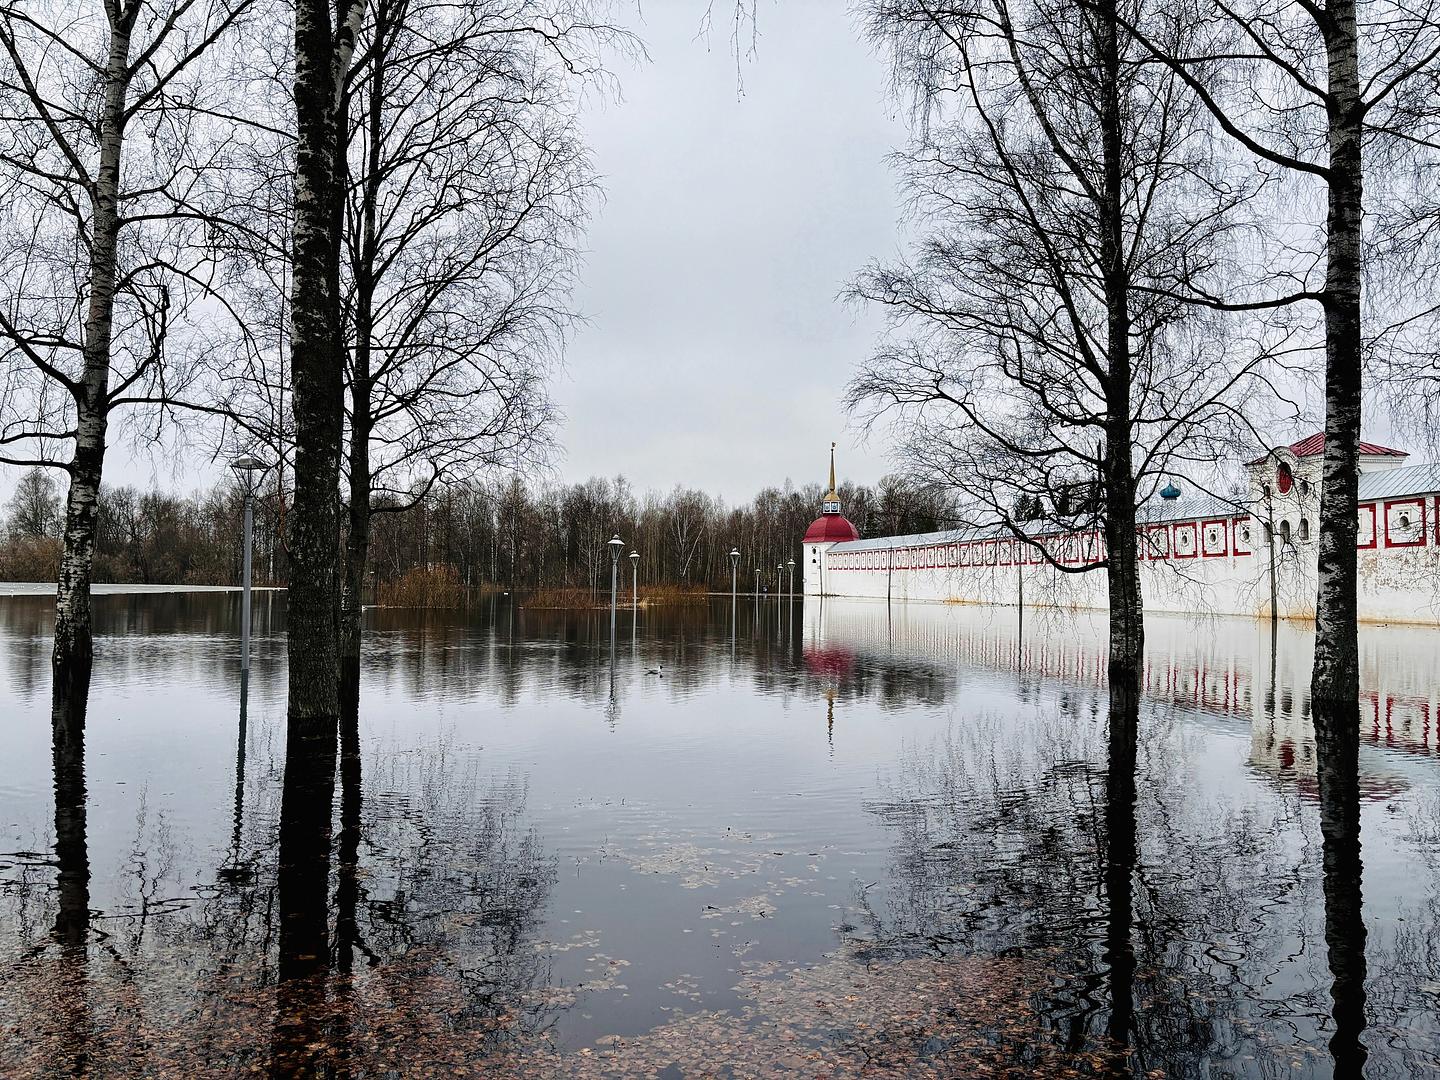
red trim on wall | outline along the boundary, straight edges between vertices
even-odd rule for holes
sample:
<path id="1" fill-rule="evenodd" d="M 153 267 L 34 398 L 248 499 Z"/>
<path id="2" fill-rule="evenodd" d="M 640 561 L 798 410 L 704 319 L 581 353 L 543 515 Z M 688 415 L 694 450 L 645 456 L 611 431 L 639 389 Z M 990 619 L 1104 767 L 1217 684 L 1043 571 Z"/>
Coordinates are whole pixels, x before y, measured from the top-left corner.
<path id="1" fill-rule="evenodd" d="M 1248 526 L 1249 519 L 1245 517 L 1237 517 L 1232 519 L 1230 524 L 1231 532 L 1231 553 L 1236 557 L 1252 557 L 1255 549 L 1255 538 L 1253 530 L 1248 542 L 1249 550 L 1240 550 L 1239 530 Z"/>
<path id="2" fill-rule="evenodd" d="M 1206 558 L 1226 557 L 1230 552 L 1230 531 L 1224 519 L 1203 519 L 1198 524 L 1198 538 L 1200 542 L 1200 554 Z M 1221 547 L 1219 551 L 1209 551 L 1205 544 L 1206 529 L 1212 525 L 1219 525 Z"/>
<path id="3" fill-rule="evenodd" d="M 1427 546 L 1427 528 L 1426 517 L 1428 500 L 1424 497 L 1417 499 L 1404 499 L 1386 500 L 1383 505 L 1384 513 L 1385 548 L 1406 548 Z M 1406 506 L 1418 503 L 1421 517 L 1416 534 L 1416 539 L 1412 541 L 1396 541 L 1391 539 L 1390 530 L 1390 507 L 1395 506 Z"/>
<path id="4" fill-rule="evenodd" d="M 1186 559 L 1198 557 L 1201 537 L 1195 522 L 1182 522 L 1174 524 L 1172 528 L 1171 545 L 1172 557 L 1178 559 Z M 1180 552 L 1178 542 L 1181 528 L 1190 528 L 1192 536 L 1191 550 L 1188 554 Z"/>

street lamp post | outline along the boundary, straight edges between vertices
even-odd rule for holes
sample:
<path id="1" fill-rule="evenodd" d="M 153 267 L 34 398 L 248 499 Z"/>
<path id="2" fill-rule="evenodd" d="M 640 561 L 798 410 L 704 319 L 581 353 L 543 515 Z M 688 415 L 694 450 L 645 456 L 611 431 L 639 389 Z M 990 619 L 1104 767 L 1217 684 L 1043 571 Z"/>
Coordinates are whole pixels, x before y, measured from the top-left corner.
<path id="1" fill-rule="evenodd" d="M 638 610 L 638 562 L 640 557 L 637 551 L 632 550 L 629 556 L 632 566 L 632 607 Z"/>
<path id="2" fill-rule="evenodd" d="M 794 599 L 794 570 L 795 562 L 793 558 L 789 558 L 786 563 L 789 572 L 788 583 L 789 602 L 793 605 Z"/>
<path id="3" fill-rule="evenodd" d="M 777 564 L 776 592 L 777 602 L 781 599 L 783 592 L 783 584 L 784 564 Z"/>
<path id="4" fill-rule="evenodd" d="M 241 481 L 243 488 L 243 552 L 241 638 L 241 677 L 248 676 L 252 602 L 251 595 L 253 528 L 253 499 L 257 474 L 263 474 L 269 467 L 266 463 L 252 456 L 242 456 L 232 462 L 231 467 Z"/>
<path id="5" fill-rule="evenodd" d="M 617 534 L 606 544 L 610 549 L 612 560 L 612 571 L 610 605 L 610 628 L 612 640 L 614 636 L 616 621 L 616 607 L 618 576 L 618 561 L 624 545 Z"/>
<path id="6" fill-rule="evenodd" d="M 737 580 L 738 562 L 741 556 L 737 548 L 733 548 L 729 555 L 732 566 L 732 608 L 735 604 L 737 595 Z"/>

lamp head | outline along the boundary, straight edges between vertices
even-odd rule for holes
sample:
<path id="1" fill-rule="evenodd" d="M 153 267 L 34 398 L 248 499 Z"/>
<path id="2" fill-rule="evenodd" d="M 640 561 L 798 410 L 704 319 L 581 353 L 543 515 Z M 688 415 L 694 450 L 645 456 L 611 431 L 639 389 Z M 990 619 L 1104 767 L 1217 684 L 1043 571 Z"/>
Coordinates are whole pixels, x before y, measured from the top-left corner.
<path id="1" fill-rule="evenodd" d="M 734 549 L 729 553 L 729 557 L 732 563 L 732 567 L 736 567 L 740 558 L 740 553 L 737 549 Z"/>
<path id="2" fill-rule="evenodd" d="M 247 490 L 251 490 L 257 474 L 262 474 L 270 468 L 269 463 L 250 455 L 243 455 L 232 460 L 230 466 Z"/>
<path id="3" fill-rule="evenodd" d="M 639 557 L 638 551 L 633 550 L 628 557 L 633 561 L 638 561 Z"/>

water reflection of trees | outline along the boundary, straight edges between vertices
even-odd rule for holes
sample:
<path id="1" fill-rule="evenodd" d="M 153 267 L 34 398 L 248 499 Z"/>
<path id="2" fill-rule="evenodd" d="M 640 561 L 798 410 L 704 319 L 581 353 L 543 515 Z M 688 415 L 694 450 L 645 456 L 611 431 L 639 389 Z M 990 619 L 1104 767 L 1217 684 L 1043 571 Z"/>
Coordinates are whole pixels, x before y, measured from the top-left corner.
<path id="1" fill-rule="evenodd" d="M 1039 1009 L 1053 1037 L 1072 1049 L 1114 1053 L 1117 1072 L 1209 1077 L 1218 1068 L 1240 1075 L 1358 1075 L 1369 1045 L 1367 1076 L 1407 1075 L 1431 1063 L 1438 1044 L 1433 1020 L 1415 1024 L 1438 973 L 1434 948 L 1410 951 L 1404 964 L 1379 963 L 1371 946 L 1371 1007 L 1366 1011 L 1366 947 L 1360 888 L 1358 790 L 1353 764 L 1322 782 L 1322 850 L 1316 851 L 1313 821 L 1293 793 L 1268 807 L 1223 805 L 1197 791 L 1185 720 L 1172 709 L 1146 707 L 1135 726 L 1104 712 L 1098 695 L 1035 710 L 1022 718 L 981 717 L 957 725 L 939 745 L 918 749 L 870 809 L 895 832 L 890 892 L 861 892 L 869 924 L 855 930 L 876 955 L 1020 953 L 1047 959 L 1056 976 Z"/>
<path id="2" fill-rule="evenodd" d="M 174 846 L 163 816 L 140 809 L 130 850 L 116 853 L 123 879 L 112 911 L 91 911 L 83 757 L 84 686 L 70 683 L 73 694 L 55 699 L 55 872 L 39 863 L 0 895 L 0 918 L 23 947 L 0 968 L 0 995 L 33 1024 L 0 1039 L 0 1062 L 24 1075 L 62 1060 L 66 1074 L 151 1075 L 168 1070 L 240 1072 L 268 1061 L 275 1075 L 368 1072 L 379 1062 L 392 1069 L 408 1055 L 485 1054 L 551 1024 L 547 961 L 534 940 L 555 876 L 555 864 L 525 821 L 526 786 L 522 776 L 488 777 L 480 760 L 461 761 L 447 744 L 383 756 L 363 782 L 358 768 L 342 769 L 337 845 L 325 876 L 277 876 L 286 829 L 305 822 L 277 813 L 282 773 L 272 751 L 246 763 L 240 742 L 235 833 L 211 881 L 180 901 Z M 296 911 L 304 921 L 286 931 L 282 916 Z"/>

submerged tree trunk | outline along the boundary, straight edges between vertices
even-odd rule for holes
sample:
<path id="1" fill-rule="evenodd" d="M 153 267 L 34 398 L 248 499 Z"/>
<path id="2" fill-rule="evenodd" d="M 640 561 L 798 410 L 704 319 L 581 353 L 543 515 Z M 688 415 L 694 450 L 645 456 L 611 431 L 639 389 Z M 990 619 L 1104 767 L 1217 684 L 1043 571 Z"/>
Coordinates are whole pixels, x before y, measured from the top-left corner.
<path id="1" fill-rule="evenodd" d="M 1136 783 L 1140 668 L 1123 669 L 1112 664 L 1110 672 L 1105 824 L 1104 886 L 1106 905 L 1104 956 L 1110 1004 L 1107 1031 L 1117 1075 L 1129 1075 L 1128 1062 L 1134 1027 L 1134 985 L 1136 965 L 1134 942 L 1134 873 L 1137 856 Z"/>
<path id="2" fill-rule="evenodd" d="M 1325 310 L 1326 338 L 1326 422 L 1318 539 L 1318 586 L 1316 604 L 1316 643 L 1312 681 L 1312 698 L 1354 705 L 1358 698 L 1357 594 L 1358 466 L 1361 414 L 1362 143 L 1363 107 L 1360 91 L 1355 0 L 1331 0 L 1321 17 L 1329 68 L 1329 168 Z M 1355 723 L 1355 715 L 1341 710 L 1333 718 L 1343 726 Z"/>
<path id="3" fill-rule="evenodd" d="M 1317 773 L 1322 841 L 1325 940 L 1332 979 L 1331 992 L 1334 1027 L 1330 1043 L 1335 1077 L 1362 1077 L 1368 1054 L 1361 1037 L 1366 1025 L 1366 929 L 1363 915 L 1361 830 L 1358 767 L 1359 734 L 1352 707 L 1316 701 Z M 1322 715 L 1334 709 L 1337 715 Z"/>
<path id="4" fill-rule="evenodd" d="M 87 836 L 87 797 L 85 777 L 85 726 L 91 670 L 89 660 L 55 665 L 52 687 L 52 733 L 56 882 L 56 913 L 52 936 L 62 951 L 64 990 L 58 997 L 63 1032 L 63 1071 L 75 1076 L 89 1075 L 95 1026 L 88 1006 L 88 947 L 90 932 L 90 873 Z"/>
<path id="5" fill-rule="evenodd" d="M 88 661 L 57 667 L 52 688 L 52 737 L 55 807 L 55 849 L 57 869 L 57 911 L 53 937 L 67 950 L 74 950 L 83 958 L 89 931 L 89 879 L 85 770 L 85 727 L 91 669 Z"/>
<path id="6" fill-rule="evenodd" d="M 111 17 L 111 37 L 106 69 L 104 106 L 100 120 L 98 169 L 91 189 L 92 227 L 90 239 L 82 378 L 68 386 L 76 407 L 74 451 L 70 467 L 62 552 L 58 578 L 52 663 L 57 672 L 89 664 L 93 651 L 90 598 L 98 504 L 105 452 L 109 402 L 109 383 L 120 220 L 119 199 L 126 105 L 131 76 L 129 71 L 130 33 L 140 4 L 115 9 Z"/>

